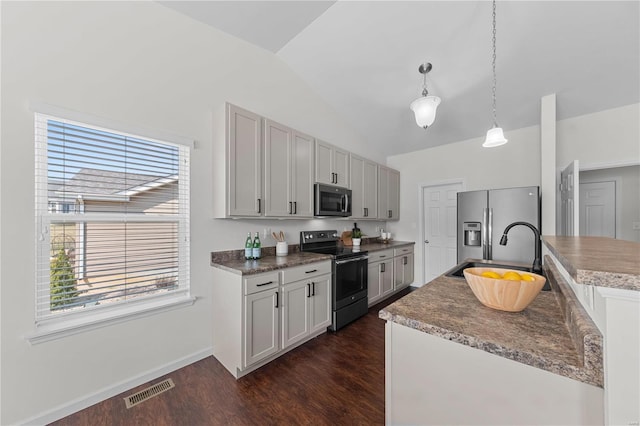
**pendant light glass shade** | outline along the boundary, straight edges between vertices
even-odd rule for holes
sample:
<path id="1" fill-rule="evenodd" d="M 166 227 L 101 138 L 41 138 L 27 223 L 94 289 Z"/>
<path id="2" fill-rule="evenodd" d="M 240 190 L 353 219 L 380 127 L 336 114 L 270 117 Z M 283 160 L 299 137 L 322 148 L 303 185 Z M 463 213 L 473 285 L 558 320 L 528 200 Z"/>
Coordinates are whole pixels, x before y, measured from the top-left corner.
<path id="1" fill-rule="evenodd" d="M 492 127 L 487 133 L 485 141 L 482 146 L 485 147 L 495 147 L 506 144 L 508 141 L 504 136 L 502 128 L 498 127 Z"/>
<path id="2" fill-rule="evenodd" d="M 441 102 L 441 98 L 434 96 L 423 96 L 413 101 L 410 105 L 410 109 L 414 112 L 417 125 L 426 129 L 428 126 L 432 125 L 435 119 L 437 107 Z"/>

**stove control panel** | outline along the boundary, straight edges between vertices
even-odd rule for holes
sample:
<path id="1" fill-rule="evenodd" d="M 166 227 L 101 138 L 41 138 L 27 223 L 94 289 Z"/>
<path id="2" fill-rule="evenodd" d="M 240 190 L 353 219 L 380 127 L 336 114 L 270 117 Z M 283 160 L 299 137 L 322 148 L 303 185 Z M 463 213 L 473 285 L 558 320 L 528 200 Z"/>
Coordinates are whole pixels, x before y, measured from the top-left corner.
<path id="1" fill-rule="evenodd" d="M 333 242 L 338 241 L 338 234 L 336 230 L 325 230 L 323 231 L 301 231 L 300 236 L 301 244 L 310 243 Z"/>

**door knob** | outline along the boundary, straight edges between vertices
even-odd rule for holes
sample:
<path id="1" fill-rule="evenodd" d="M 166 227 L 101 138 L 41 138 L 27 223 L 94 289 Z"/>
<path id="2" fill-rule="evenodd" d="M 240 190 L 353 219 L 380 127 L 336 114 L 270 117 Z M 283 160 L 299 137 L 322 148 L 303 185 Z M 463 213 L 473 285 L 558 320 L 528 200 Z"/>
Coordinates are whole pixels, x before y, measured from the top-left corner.
<path id="1" fill-rule="evenodd" d="M 429 244 L 429 240 L 427 240 L 423 241 L 427 244 Z"/>

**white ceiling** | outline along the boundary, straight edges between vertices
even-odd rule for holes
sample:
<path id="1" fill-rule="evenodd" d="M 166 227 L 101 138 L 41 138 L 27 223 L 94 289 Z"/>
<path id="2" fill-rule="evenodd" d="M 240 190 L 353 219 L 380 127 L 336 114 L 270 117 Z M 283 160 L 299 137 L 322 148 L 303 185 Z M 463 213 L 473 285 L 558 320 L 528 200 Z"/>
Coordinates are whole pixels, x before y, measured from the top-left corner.
<path id="1" fill-rule="evenodd" d="M 337 1 L 161 1 L 168 7 L 273 52 L 296 72 L 363 137 L 372 148 L 386 156 L 482 136 L 492 126 L 491 105 L 491 1 Z M 500 1 L 497 5 L 497 123 L 507 131 L 540 123 L 540 97 L 552 93 L 557 93 L 557 116 L 561 119 L 640 102 L 640 1 Z M 422 78 L 417 69 L 426 60 L 434 65 L 426 81 L 429 93 L 443 98 L 434 123 L 427 131 L 417 127 L 408 106 L 421 92 Z"/>

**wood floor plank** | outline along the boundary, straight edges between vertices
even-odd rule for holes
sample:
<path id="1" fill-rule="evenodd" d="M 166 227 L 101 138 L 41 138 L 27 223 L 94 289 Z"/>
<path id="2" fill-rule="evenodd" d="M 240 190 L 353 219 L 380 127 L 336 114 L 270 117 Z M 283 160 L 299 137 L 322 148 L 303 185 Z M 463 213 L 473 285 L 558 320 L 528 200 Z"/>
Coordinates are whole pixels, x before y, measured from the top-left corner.
<path id="1" fill-rule="evenodd" d="M 378 310 L 409 292 L 410 288 L 371 308 L 367 315 L 337 332 L 324 334 L 302 345 L 243 378 L 237 380 L 212 356 L 109 399 L 53 423 L 57 426 L 84 425 L 190 425 L 384 425 L 384 322 L 378 318 Z M 123 398 L 167 378 L 172 378 L 176 387 L 127 410 Z"/>

